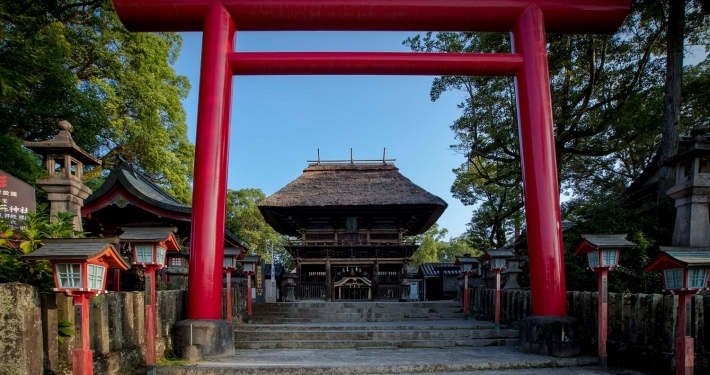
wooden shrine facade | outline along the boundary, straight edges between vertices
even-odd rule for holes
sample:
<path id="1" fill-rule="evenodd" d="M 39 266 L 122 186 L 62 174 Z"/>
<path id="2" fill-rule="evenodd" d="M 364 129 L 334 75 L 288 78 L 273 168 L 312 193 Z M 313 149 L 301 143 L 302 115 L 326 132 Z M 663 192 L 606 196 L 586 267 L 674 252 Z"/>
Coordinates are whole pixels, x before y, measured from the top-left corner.
<path id="1" fill-rule="evenodd" d="M 423 233 L 440 217 L 447 205 L 444 201 L 421 188 L 402 175 L 392 163 L 357 163 L 353 161 L 349 163 L 317 163 L 309 165 L 301 176 L 259 204 L 259 208 L 268 223 L 277 231 L 292 238 L 285 248 L 294 258 L 297 269 L 298 297 L 303 300 L 311 299 L 340 300 L 398 300 L 401 295 L 401 282 L 414 253 L 419 248 L 411 236 Z"/>
<path id="2" fill-rule="evenodd" d="M 174 288 L 186 288 L 189 269 L 189 254 L 188 250 L 191 230 L 191 216 L 192 208 L 182 203 L 128 163 L 122 160 L 110 172 L 103 184 L 85 200 L 81 212 L 85 231 L 106 237 L 121 235 L 125 227 L 159 227 L 176 228 L 175 236 L 180 246 L 180 251 L 172 251 L 166 254 L 166 267 L 160 271 L 163 282 Z M 242 240 L 226 229 L 223 246 L 240 249 L 246 254 L 249 248 Z M 116 270 L 109 273 L 107 281 L 107 290 L 121 291 L 122 271 Z M 123 244 L 118 248 L 123 256 L 130 257 L 132 252 Z"/>

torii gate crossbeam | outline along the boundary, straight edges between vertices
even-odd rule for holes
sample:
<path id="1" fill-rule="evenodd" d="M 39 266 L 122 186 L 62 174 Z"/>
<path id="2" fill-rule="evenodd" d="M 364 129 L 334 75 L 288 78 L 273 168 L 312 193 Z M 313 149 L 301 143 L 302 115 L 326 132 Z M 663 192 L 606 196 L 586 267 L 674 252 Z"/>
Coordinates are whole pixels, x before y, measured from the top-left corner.
<path id="1" fill-rule="evenodd" d="M 612 33 L 620 26 L 629 10 L 631 0 L 154 0 L 112 0 L 120 18 L 129 31 L 203 31 L 203 39 L 198 111 L 193 199 L 190 267 L 188 289 L 188 319 L 209 320 L 222 318 L 222 265 L 232 82 L 233 75 L 334 74 L 515 76 L 532 290 L 532 308 L 534 316 L 565 316 L 567 312 L 565 278 L 552 114 L 545 32 L 570 33 Z M 448 31 L 511 32 L 513 54 L 332 53 L 236 53 L 233 48 L 236 30 L 262 30 L 417 31 L 421 30 Z"/>

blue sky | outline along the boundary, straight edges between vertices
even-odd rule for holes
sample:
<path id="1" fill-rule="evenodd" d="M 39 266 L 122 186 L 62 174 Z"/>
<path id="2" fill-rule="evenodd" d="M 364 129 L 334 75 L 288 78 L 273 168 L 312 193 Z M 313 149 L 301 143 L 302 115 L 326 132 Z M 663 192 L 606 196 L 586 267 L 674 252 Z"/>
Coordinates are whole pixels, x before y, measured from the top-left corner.
<path id="1" fill-rule="evenodd" d="M 472 208 L 464 206 L 450 194 L 450 188 L 455 176 L 451 170 L 462 164 L 464 157 L 450 150 L 448 146 L 457 143 L 449 126 L 461 113 L 457 106 L 464 96 L 460 92 L 445 93 L 437 102 L 430 102 L 429 91 L 433 77 L 367 76 L 254 76 L 234 78 L 231 124 L 229 179 L 229 189 L 258 188 L 270 195 L 300 175 L 307 165 L 306 160 L 314 160 L 320 147 L 322 159 L 347 159 L 353 147 L 355 159 L 376 159 L 382 157 L 383 148 L 387 148 L 387 157 L 397 159 L 395 163 L 401 173 L 420 186 L 445 200 L 450 205 L 438 222 L 453 235 L 462 235 L 471 217 Z M 387 52 L 408 51 L 401 41 L 417 33 L 388 32 L 237 32 L 236 51 L 376 51 Z M 183 47 L 175 68 L 177 73 L 188 77 L 193 86 L 189 96 L 184 102 L 190 138 L 194 143 L 202 33 L 182 33 Z"/>

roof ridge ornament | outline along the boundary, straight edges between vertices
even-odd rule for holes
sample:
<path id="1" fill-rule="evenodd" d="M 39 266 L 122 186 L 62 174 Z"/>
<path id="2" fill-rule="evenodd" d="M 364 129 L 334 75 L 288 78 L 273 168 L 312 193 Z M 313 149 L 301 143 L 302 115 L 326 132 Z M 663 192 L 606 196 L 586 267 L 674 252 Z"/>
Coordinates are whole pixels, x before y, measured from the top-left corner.
<path id="1" fill-rule="evenodd" d="M 350 148 L 350 159 L 321 160 L 320 150 L 318 147 L 317 152 L 317 160 L 306 160 L 307 163 L 315 163 L 316 165 L 327 164 L 340 164 L 344 163 L 355 164 L 368 164 L 374 162 L 382 162 L 383 165 L 387 165 L 388 162 L 393 162 L 397 159 L 386 159 L 386 148 L 383 149 L 383 154 L 382 159 L 362 159 L 358 160 L 353 158 L 353 148 Z"/>

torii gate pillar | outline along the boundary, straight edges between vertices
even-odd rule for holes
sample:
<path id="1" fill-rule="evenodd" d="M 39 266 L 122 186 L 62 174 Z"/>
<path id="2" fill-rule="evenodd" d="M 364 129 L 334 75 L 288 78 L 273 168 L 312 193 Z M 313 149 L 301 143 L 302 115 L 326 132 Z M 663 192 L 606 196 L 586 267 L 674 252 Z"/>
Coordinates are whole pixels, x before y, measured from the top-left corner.
<path id="1" fill-rule="evenodd" d="M 533 318 L 521 324 L 521 345 L 534 352 L 553 354 L 538 346 L 525 346 L 526 341 L 535 345 L 547 337 L 554 342 L 573 335 L 573 324 L 566 316 L 566 293 L 556 160 L 545 32 L 566 33 L 614 33 L 629 11 L 630 0 L 512 0 L 497 2 L 485 0 L 412 0 L 395 2 L 386 0 L 112 0 L 122 22 L 130 31 L 204 31 L 199 95 L 188 289 L 188 320 L 177 324 L 184 328 L 197 321 L 201 327 L 213 322 L 212 329 L 203 345 L 203 354 L 220 354 L 233 347 L 225 335 L 231 335 L 231 328 L 221 323 L 223 237 L 225 218 L 231 90 L 232 75 L 334 74 L 515 76 L 531 280 Z M 235 30 L 248 31 L 306 30 L 373 31 L 471 31 L 511 33 L 513 54 L 368 53 L 233 53 Z M 178 338 L 175 343 L 178 354 L 182 343 Z M 214 346 L 214 340 L 227 344 Z"/>

